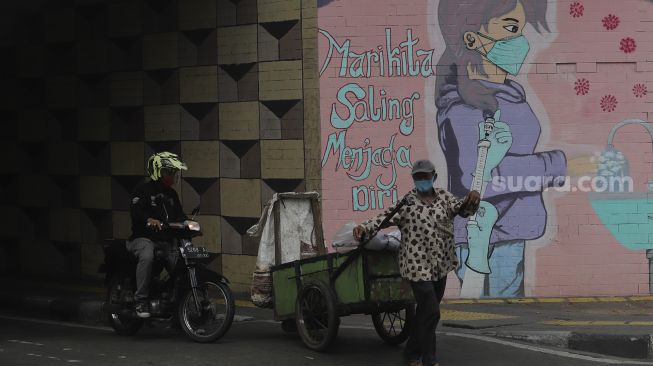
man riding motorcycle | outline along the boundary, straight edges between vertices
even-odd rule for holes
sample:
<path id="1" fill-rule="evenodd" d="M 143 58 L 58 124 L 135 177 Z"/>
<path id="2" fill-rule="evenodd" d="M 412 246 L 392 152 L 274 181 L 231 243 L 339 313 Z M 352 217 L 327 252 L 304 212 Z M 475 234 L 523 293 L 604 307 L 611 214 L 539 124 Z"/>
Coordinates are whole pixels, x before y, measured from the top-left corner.
<path id="1" fill-rule="evenodd" d="M 152 274 L 152 269 L 155 258 L 160 258 L 164 260 L 166 270 L 171 274 L 176 262 L 178 253 L 175 241 L 163 231 L 163 223 L 167 221 L 175 221 L 182 222 L 188 218 L 184 213 L 177 193 L 172 187 L 178 179 L 181 170 L 187 170 L 187 166 L 182 162 L 176 154 L 168 152 L 161 152 L 153 155 L 148 159 L 146 170 L 150 179 L 145 183 L 138 186 L 134 191 L 131 198 L 131 208 L 132 234 L 126 244 L 127 250 L 138 258 L 136 273 L 136 291 L 134 297 L 136 315 L 141 318 L 150 318 L 149 287 Z"/>

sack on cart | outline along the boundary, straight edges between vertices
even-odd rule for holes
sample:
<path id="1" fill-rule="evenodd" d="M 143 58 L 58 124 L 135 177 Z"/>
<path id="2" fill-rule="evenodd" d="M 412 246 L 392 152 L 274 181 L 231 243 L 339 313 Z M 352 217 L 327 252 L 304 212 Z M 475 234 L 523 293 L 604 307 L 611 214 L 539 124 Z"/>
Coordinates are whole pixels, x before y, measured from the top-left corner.
<path id="1" fill-rule="evenodd" d="M 365 249 L 376 251 L 388 250 L 393 251 L 398 251 L 401 243 L 401 234 L 399 230 L 397 230 L 387 233 L 379 233 L 364 245 Z M 350 221 L 342 227 L 336 234 L 332 243 L 332 246 L 339 252 L 345 252 L 354 249 L 360 245 L 360 242 L 355 239 L 353 235 L 353 230 L 357 225 L 354 221 Z"/>

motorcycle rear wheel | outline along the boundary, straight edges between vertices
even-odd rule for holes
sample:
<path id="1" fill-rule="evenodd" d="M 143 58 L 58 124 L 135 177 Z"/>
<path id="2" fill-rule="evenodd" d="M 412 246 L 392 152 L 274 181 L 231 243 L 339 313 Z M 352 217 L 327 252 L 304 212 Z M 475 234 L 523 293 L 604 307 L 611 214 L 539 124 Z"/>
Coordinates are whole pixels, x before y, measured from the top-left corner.
<path id="1" fill-rule="evenodd" d="M 196 342 L 205 343 L 213 342 L 224 336 L 229 329 L 233 321 L 235 313 L 235 303 L 233 295 L 227 285 L 221 282 L 205 282 L 198 285 L 197 292 L 199 299 L 200 309 L 197 309 L 193 290 L 189 289 L 184 296 L 179 306 L 179 319 L 181 327 L 188 336 Z"/>
<path id="2" fill-rule="evenodd" d="M 131 317 L 115 313 L 108 313 L 108 320 L 116 334 L 123 336 L 131 336 L 138 332 L 143 325 L 143 320 L 135 317 Z M 123 305 L 117 300 L 121 299 L 125 291 L 132 291 L 135 289 L 129 288 L 129 283 L 123 278 L 114 278 L 110 283 L 107 292 L 107 296 L 106 303 L 113 305 Z"/>

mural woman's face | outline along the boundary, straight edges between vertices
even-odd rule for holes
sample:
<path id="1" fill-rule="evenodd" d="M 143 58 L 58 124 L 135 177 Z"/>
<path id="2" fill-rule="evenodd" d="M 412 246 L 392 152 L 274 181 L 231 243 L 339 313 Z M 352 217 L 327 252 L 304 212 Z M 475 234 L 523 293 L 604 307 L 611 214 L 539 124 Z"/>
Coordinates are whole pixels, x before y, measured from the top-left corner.
<path id="1" fill-rule="evenodd" d="M 522 35 L 523 29 L 526 23 L 526 16 L 524 8 L 520 1 L 512 11 L 489 20 L 487 27 L 483 26 L 476 32 L 467 32 L 462 36 L 466 47 L 470 50 L 474 50 L 478 49 L 483 55 L 489 53 L 496 42 L 491 39 L 498 40 L 515 37 Z M 489 39 L 479 35 L 478 33 L 491 38 Z"/>

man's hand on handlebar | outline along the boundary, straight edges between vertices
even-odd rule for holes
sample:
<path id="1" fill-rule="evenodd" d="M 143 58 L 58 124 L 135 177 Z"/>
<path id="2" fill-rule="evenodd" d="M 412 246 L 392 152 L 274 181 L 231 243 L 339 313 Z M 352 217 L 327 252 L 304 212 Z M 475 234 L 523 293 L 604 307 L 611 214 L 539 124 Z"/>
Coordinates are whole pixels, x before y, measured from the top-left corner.
<path id="1" fill-rule="evenodd" d="M 357 225 L 353 230 L 353 235 L 356 240 L 360 242 L 362 240 L 365 233 L 365 228 L 361 225 Z"/>
<path id="2" fill-rule="evenodd" d="M 473 190 L 468 193 L 465 198 L 465 202 L 468 206 L 473 207 L 478 207 L 480 203 L 481 199 L 480 194 L 478 191 Z"/>
<path id="3" fill-rule="evenodd" d="M 163 228 L 163 224 L 159 220 L 151 218 L 148 218 L 147 220 L 146 227 L 147 227 L 156 231 L 161 231 Z"/>
<path id="4" fill-rule="evenodd" d="M 459 214 L 463 217 L 467 217 L 477 211 L 479 207 L 481 199 L 479 191 L 472 190 L 466 195 L 460 208 Z"/>

